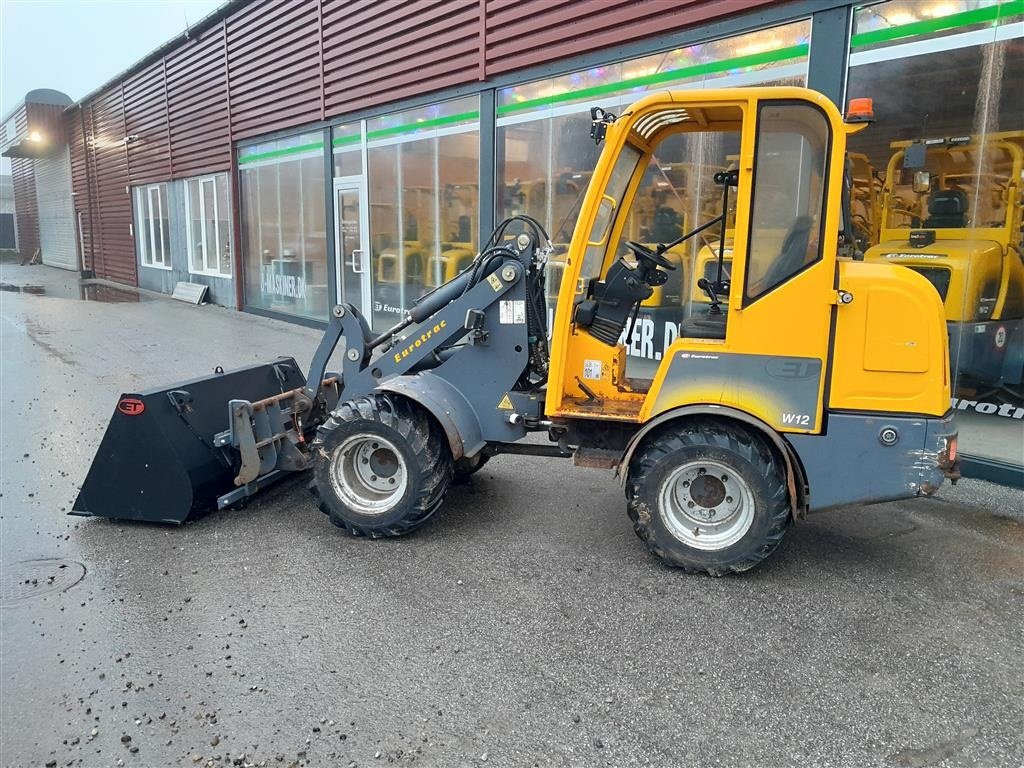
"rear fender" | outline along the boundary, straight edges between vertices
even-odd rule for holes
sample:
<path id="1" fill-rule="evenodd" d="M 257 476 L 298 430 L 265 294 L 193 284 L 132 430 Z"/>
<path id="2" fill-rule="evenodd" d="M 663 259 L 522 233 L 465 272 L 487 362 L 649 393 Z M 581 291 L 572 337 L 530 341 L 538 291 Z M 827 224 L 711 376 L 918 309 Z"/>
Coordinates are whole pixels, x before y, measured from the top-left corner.
<path id="1" fill-rule="evenodd" d="M 701 415 L 736 421 L 756 431 L 768 440 L 777 450 L 784 462 L 791 509 L 794 519 L 804 517 L 807 509 L 806 481 L 800 464 L 790 447 L 778 432 L 761 420 L 742 411 L 730 407 L 710 404 L 685 406 L 669 410 L 648 421 L 630 440 L 616 469 L 621 485 L 625 486 L 629 464 L 633 455 L 646 436 L 656 428 L 674 420 Z"/>
<path id="2" fill-rule="evenodd" d="M 453 459 L 474 455 L 484 447 L 480 422 L 470 402 L 447 380 L 428 371 L 415 375 L 397 376 L 378 385 L 377 390 L 397 394 L 425 408 L 438 422 L 447 436 Z"/>

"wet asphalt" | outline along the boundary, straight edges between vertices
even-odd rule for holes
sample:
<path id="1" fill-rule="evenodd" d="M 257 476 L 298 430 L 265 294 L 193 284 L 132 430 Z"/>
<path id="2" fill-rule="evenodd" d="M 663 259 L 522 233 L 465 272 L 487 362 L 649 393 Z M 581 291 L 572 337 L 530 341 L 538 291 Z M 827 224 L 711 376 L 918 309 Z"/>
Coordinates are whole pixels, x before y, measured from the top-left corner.
<path id="1" fill-rule="evenodd" d="M 0 495 L 0 555 L 2 559 L 0 764 L 4 766 L 482 766 L 1015 766 L 1024 764 L 1024 505 L 1021 492 L 969 480 L 937 497 L 816 515 L 792 528 L 779 551 L 760 569 L 739 577 L 712 579 L 669 570 L 650 557 L 630 530 L 619 485 L 610 472 L 575 468 L 561 460 L 511 456 L 493 459 L 469 485 L 455 486 L 435 519 L 409 538 L 374 543 L 347 537 L 324 520 L 298 478 L 276 486 L 244 510 L 215 514 L 178 528 L 66 516 L 119 394 L 291 353 L 305 366 L 318 338 L 317 331 L 212 307 L 192 307 L 165 299 L 119 302 L 83 300 L 73 274 L 2 265 L 0 282 L 43 285 L 43 294 L 0 291 Z"/>

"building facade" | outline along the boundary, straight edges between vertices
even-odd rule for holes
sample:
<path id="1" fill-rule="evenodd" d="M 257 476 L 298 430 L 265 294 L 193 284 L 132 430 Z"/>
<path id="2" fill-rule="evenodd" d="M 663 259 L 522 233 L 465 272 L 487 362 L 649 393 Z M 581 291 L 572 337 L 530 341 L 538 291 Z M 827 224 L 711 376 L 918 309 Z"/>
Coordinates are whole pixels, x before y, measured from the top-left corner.
<path id="1" fill-rule="evenodd" d="M 1024 126 L 1024 0 L 790 0 L 577 0 L 438 0 L 428 1 L 259 0 L 230 3 L 80 102 L 63 109 L 81 265 L 95 276 L 167 292 L 179 280 L 206 283 L 215 303 L 305 323 L 323 323 L 333 302 L 350 301 L 380 328 L 391 326 L 414 299 L 463 268 L 497 220 L 525 212 L 544 222 L 557 248 L 566 246 L 598 150 L 588 136 L 590 106 L 617 112 L 648 90 L 791 84 L 818 89 L 842 107 L 851 98 L 873 98 L 876 124 L 851 139 L 854 224 L 862 249 L 899 261 L 884 242 L 928 223 L 929 205 L 954 186 L 955 204 L 969 207 L 958 227 L 1001 248 L 987 277 L 967 258 L 964 276 L 937 264 L 910 265 L 929 278 L 946 301 L 953 339 L 954 406 L 962 412 L 962 451 L 997 462 L 1024 465 L 1024 286 L 1014 277 L 1021 252 L 1021 153 Z M 627 229 L 637 240 L 664 241 L 701 221 L 708 206 L 705 176 L 730 164 L 734 149 L 678 144 L 651 167 Z M 636 362 L 655 360 L 676 335 L 680 303 L 645 308 L 637 336 L 625 341 Z M 962 291 L 958 304 L 988 306 L 988 315 L 954 318 L 949 292 Z"/>

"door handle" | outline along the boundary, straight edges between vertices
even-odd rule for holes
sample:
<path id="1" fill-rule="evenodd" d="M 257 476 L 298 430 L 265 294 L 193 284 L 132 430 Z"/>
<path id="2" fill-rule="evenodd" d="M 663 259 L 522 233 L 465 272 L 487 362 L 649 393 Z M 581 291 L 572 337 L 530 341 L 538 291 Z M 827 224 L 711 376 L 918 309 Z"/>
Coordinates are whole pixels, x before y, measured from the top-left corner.
<path id="1" fill-rule="evenodd" d="M 363 249 L 353 249 L 352 254 L 352 263 L 351 267 L 353 272 L 357 274 L 362 274 L 364 270 L 363 267 Z"/>

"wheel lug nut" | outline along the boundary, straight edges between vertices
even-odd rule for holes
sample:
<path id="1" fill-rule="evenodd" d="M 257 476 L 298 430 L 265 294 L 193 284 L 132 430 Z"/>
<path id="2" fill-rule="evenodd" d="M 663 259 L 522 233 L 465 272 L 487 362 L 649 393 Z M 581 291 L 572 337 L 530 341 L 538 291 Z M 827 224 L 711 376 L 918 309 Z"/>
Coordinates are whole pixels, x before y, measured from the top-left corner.
<path id="1" fill-rule="evenodd" d="M 695 503 L 693 501 L 689 501 L 691 502 L 688 502 L 688 507 L 691 508 L 695 507 Z"/>
<path id="2" fill-rule="evenodd" d="M 698 470 L 698 475 L 702 475 L 706 474 L 706 469 L 702 468 Z"/>
<path id="3" fill-rule="evenodd" d="M 375 475 L 372 475 L 371 478 L 372 481 L 375 481 L 379 478 Z"/>
<path id="4" fill-rule="evenodd" d="M 734 499 L 730 496 L 727 496 L 726 499 L 725 499 L 727 503 L 731 503 L 733 500 Z"/>
<path id="5" fill-rule="evenodd" d="M 723 483 L 728 481 L 728 477 L 726 475 L 722 475 L 721 478 L 721 480 Z"/>
<path id="6" fill-rule="evenodd" d="M 690 486 L 690 482 L 688 481 L 684 481 L 682 484 L 684 488 L 685 488 Z"/>

